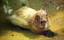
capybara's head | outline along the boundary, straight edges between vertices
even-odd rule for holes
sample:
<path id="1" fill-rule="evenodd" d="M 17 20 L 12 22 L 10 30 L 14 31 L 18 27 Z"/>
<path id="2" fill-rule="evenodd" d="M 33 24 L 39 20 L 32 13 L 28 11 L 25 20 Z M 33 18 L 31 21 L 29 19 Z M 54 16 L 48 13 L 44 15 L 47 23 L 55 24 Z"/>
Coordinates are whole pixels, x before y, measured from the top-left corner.
<path id="1" fill-rule="evenodd" d="M 33 17 L 32 21 L 31 21 L 34 26 L 32 26 L 34 32 L 39 33 L 44 31 L 47 30 L 48 26 L 48 22 L 47 13 L 45 10 L 38 10 L 34 17 Z"/>

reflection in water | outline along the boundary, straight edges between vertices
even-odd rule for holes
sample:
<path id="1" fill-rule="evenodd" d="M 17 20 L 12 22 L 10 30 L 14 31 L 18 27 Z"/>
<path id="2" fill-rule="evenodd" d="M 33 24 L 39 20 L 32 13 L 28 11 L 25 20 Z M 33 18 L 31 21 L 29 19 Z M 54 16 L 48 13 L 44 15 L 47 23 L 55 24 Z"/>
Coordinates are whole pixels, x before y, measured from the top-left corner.
<path id="1" fill-rule="evenodd" d="M 53 37 L 57 35 L 56 33 L 51 31 L 52 30 L 49 30 L 45 31 L 42 33 L 41 34 L 47 37 Z"/>

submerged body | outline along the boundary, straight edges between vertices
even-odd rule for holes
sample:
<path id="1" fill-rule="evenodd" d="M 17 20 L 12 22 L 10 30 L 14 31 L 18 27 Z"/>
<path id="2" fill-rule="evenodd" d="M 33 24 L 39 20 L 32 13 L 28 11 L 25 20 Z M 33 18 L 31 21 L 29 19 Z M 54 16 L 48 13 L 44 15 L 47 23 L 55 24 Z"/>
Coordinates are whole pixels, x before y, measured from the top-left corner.
<path id="1" fill-rule="evenodd" d="M 47 15 L 46 11 L 42 10 L 42 9 L 37 11 L 37 10 L 27 7 L 23 7 L 13 12 L 13 14 L 9 16 L 10 21 L 14 24 L 19 26 L 23 28 L 29 29 L 34 32 L 37 33 L 43 32 L 44 31 L 48 29 L 48 28 L 47 24 L 48 26 Z"/>

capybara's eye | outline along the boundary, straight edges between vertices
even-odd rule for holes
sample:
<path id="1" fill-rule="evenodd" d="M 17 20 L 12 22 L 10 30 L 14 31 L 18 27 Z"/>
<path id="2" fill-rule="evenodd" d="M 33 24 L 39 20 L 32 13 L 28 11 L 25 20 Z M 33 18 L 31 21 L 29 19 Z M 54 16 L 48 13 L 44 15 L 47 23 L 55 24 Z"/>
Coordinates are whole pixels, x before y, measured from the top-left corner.
<path id="1" fill-rule="evenodd" d="M 38 21 L 40 20 L 40 16 L 38 15 L 37 14 L 35 19 Z"/>

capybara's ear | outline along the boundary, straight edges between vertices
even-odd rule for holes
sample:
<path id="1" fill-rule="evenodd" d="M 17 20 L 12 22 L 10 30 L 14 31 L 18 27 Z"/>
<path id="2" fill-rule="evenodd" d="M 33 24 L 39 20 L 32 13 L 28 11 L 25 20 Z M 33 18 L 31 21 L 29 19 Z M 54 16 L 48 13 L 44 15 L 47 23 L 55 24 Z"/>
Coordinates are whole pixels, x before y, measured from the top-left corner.
<path id="1" fill-rule="evenodd" d="M 46 16 L 47 15 L 47 11 L 45 10 L 41 9 L 37 11 L 37 14 L 41 16 L 45 15 Z"/>

